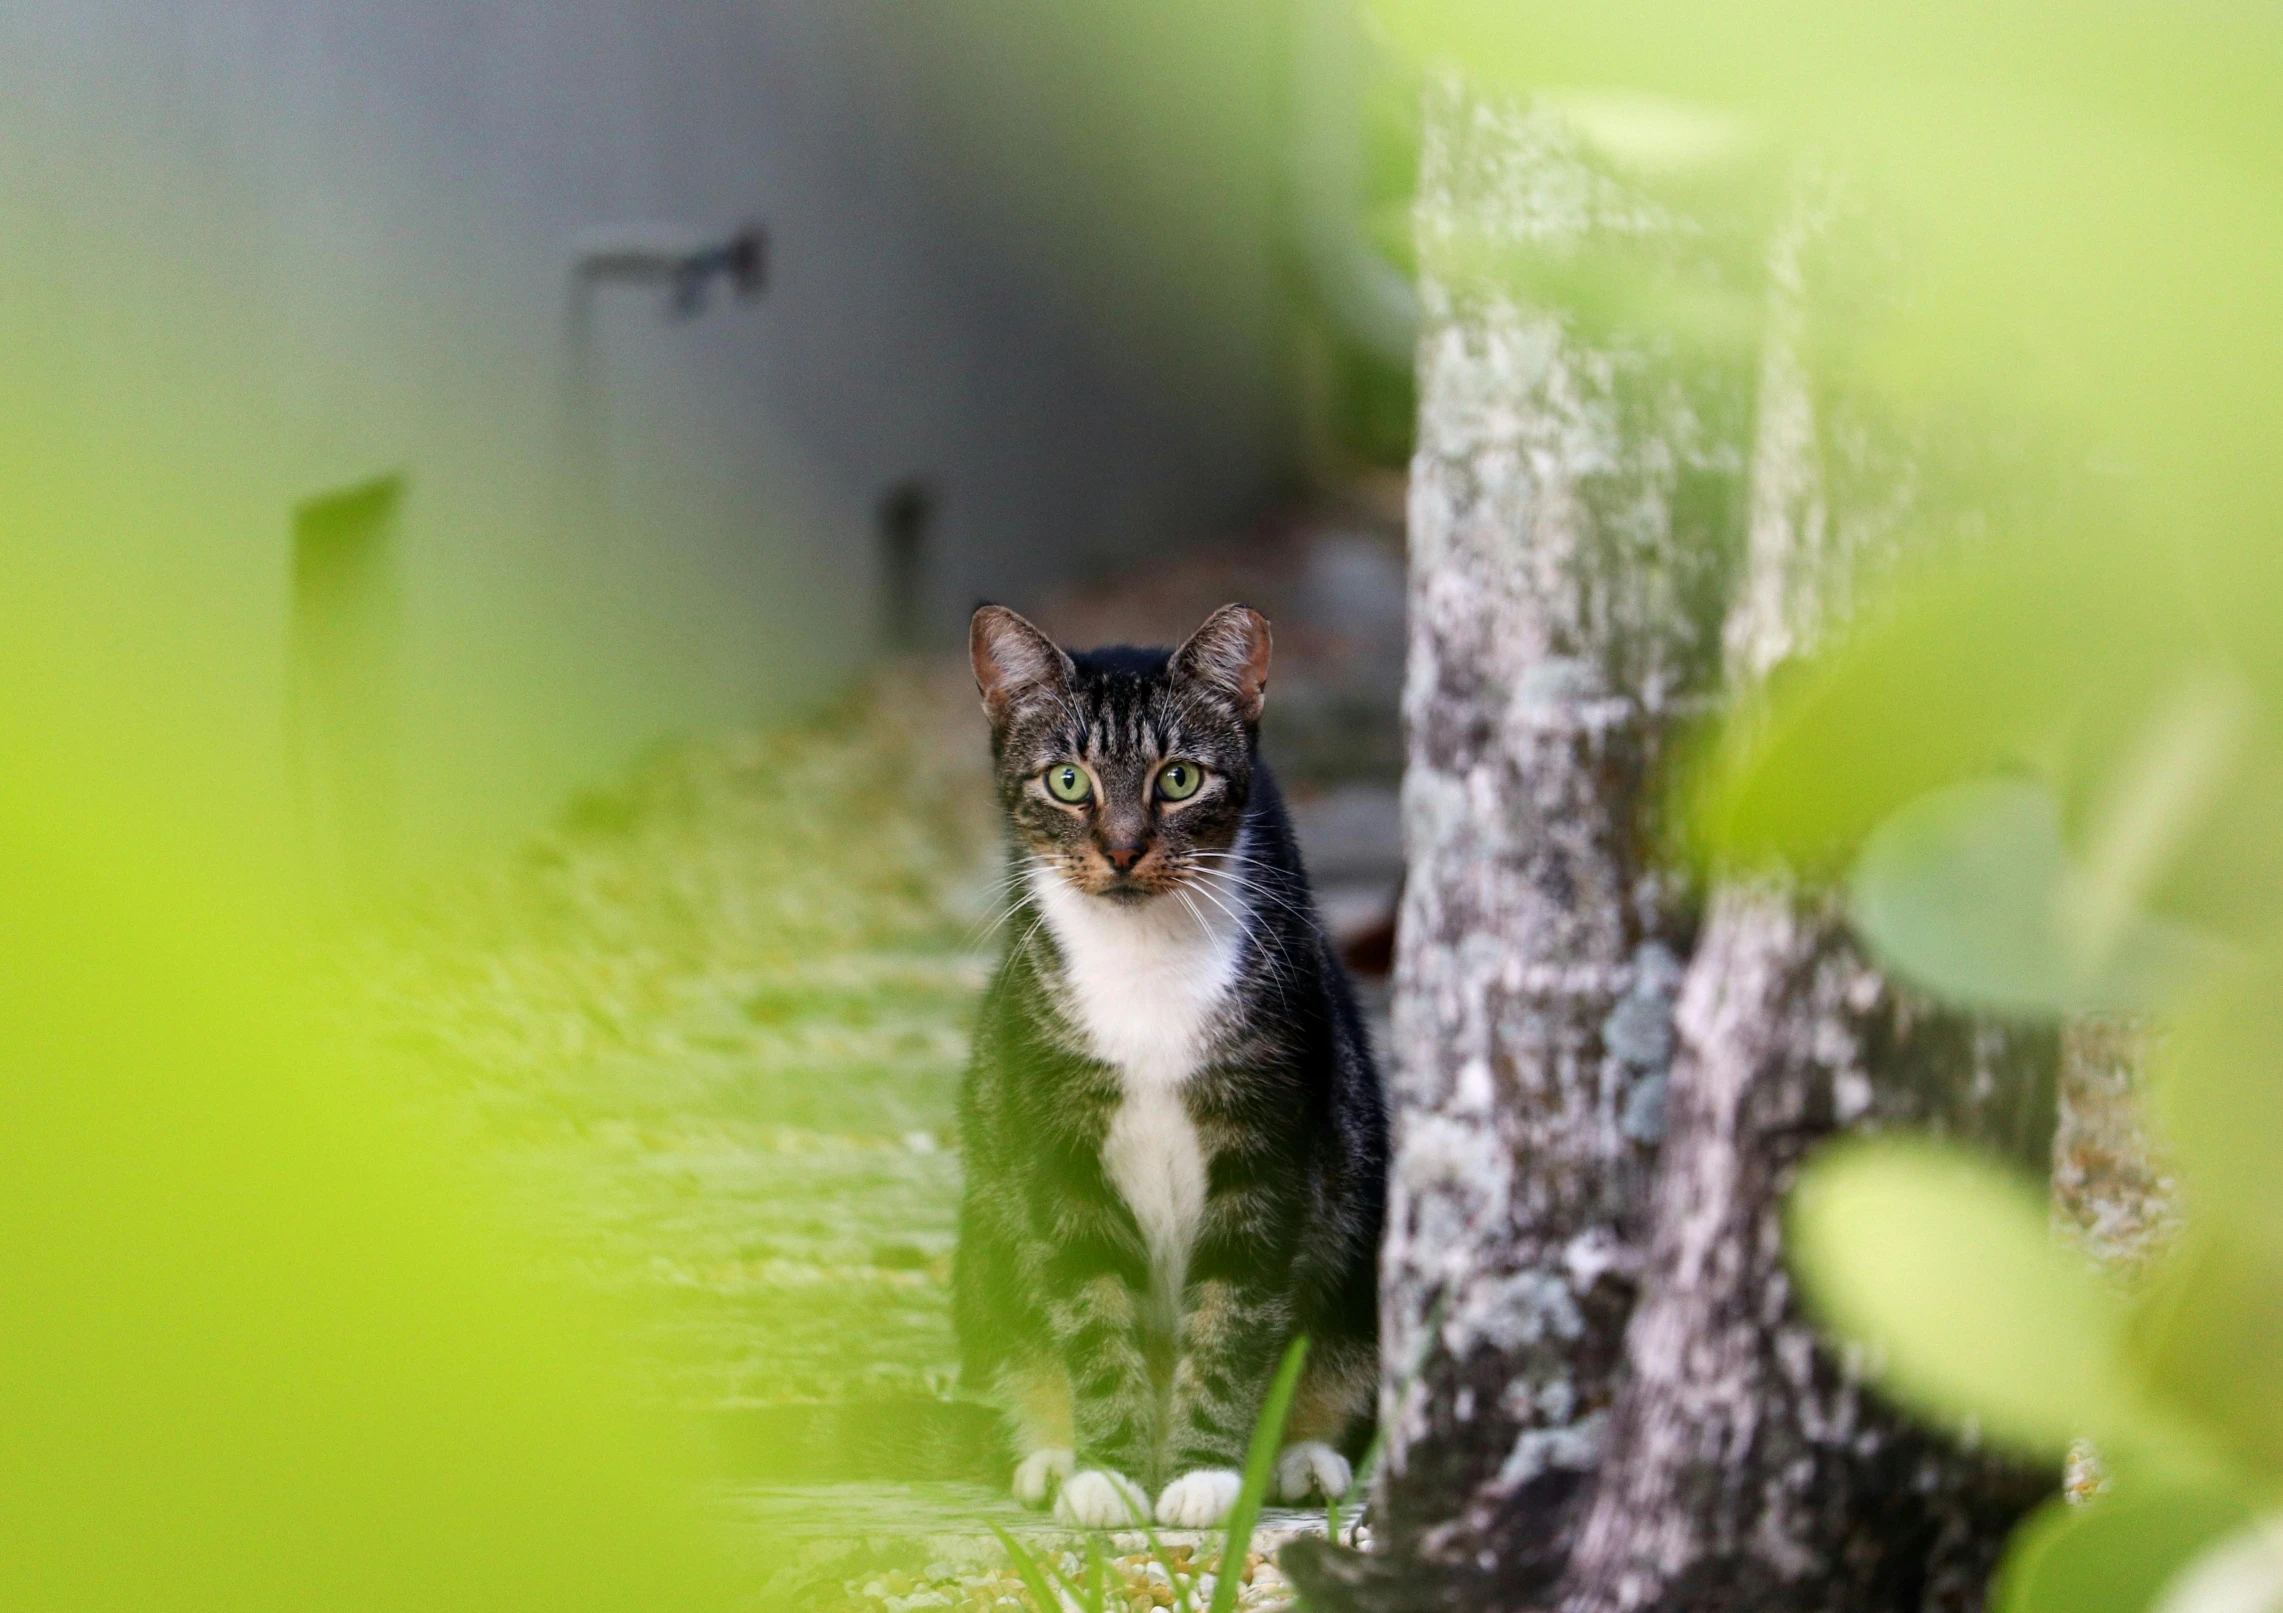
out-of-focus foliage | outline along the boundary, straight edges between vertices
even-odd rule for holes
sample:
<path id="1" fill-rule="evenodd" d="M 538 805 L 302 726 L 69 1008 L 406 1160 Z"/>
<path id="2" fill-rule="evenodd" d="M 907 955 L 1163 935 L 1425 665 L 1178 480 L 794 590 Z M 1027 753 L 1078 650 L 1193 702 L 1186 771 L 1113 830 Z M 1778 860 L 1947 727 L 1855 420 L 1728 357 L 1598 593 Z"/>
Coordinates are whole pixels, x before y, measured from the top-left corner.
<path id="1" fill-rule="evenodd" d="M 2025 1525 L 2012 1544 L 1995 1605 L 2019 1613 L 2141 1609 L 2212 1543 L 2269 1528 L 2283 1480 L 2283 1276 L 2274 1249 L 2207 1215 L 2135 1291 L 2120 1291 L 2051 1241 L 2042 1198 L 1995 1165 L 1934 1145 L 1881 1141 L 1828 1150 L 1809 1170 L 1791 1205 L 1792 1262 L 1826 1326 L 1861 1349 L 1884 1390 L 1933 1419 L 2027 1453 L 2056 1458 L 2073 1437 L 2093 1439 L 2115 1491 L 2081 1508 L 2057 1500 Z M 2283 1594 L 2282 1562 L 2259 1594 Z"/>
<path id="2" fill-rule="evenodd" d="M 2157 1000 L 2211 959 L 2212 946 L 2190 929 L 2120 907 L 2111 914 L 2100 907 L 2113 894 L 2070 859 L 2052 791 L 2025 777 L 1964 782 L 1921 796 L 1889 816 L 1867 839 L 1850 876 L 1850 911 L 1858 930 L 1875 940 L 1888 964 L 1953 1001 L 2002 1012 L 2037 1013 L 2057 1007 L 2126 1010 Z"/>
<path id="3" fill-rule="evenodd" d="M 1889 965 L 1942 997 L 2021 1015 L 2133 1006 L 2176 1026 L 2155 1085 L 2163 1135 L 2187 1185 L 2188 1228 L 2135 1292 L 2117 1292 L 2049 1246 L 2039 1199 L 1981 1165 L 1928 1148 L 1849 1148 L 1814 1168 L 1794 1208 L 1795 1256 L 1810 1295 L 1904 1401 L 2011 1446 L 2051 1454 L 2073 1433 L 2098 1442 L 2114 1493 L 2025 1526 L 2004 1572 L 1999 1604 L 2023 1612 L 2283 1606 L 2273 1520 L 2283 1488 L 2283 850 L 2283 323 L 2283 17 L 2256 8 L 2004 0 L 1838 9 L 1789 0 L 1556 7 L 1485 0 L 1377 0 L 1384 26 L 1421 56 L 1563 107 L 1625 107 L 1599 145 L 1644 174 L 1657 148 L 1742 177 L 1762 155 L 1813 159 L 1851 177 L 1886 242 L 1884 295 L 1815 310 L 1818 378 L 1897 420 L 1943 416 L 2002 449 L 1974 469 L 1921 459 L 1920 479 L 1980 511 L 1968 534 L 1923 514 L 1899 546 L 1919 559 L 1857 605 L 1852 627 L 1807 664 L 1785 669 L 1729 720 L 1691 785 L 1689 838 L 1714 867 L 1777 863 L 1848 884 L 1856 924 Z M 1508 283 L 1545 296 L 1592 266 L 1545 262 L 1513 268 Z M 1685 337 L 1720 325 L 1635 296 L 1625 313 Z"/>
<path id="4" fill-rule="evenodd" d="M 2182 1564 L 2249 1524 L 2251 1515 L 2240 1499 L 2223 1491 L 2184 1488 L 2144 1495 L 2128 1494 L 2107 1498 L 2097 1511 L 2055 1501 L 2046 1505 L 2019 1529 L 1993 1601 L 1997 1607 L 2077 1608 L 2089 1611 L 2150 1607 Z"/>
<path id="5" fill-rule="evenodd" d="M 272 928 L 245 914 L 259 884 L 188 863 L 123 774 L 110 800 L 78 799 L 52 786 L 70 772 L 29 748 L 0 805 L 0 1070 L 0 1604 L 13 1608 L 581 1608 L 721 1605 L 707 1543 L 675 1492 L 682 1457 L 632 1410 L 623 1383 L 580 1343 L 597 1333 L 561 1296 L 532 1290 L 357 1072 L 318 1063 Z"/>
<path id="6" fill-rule="evenodd" d="M 1889 1390 L 1939 1413 L 1966 1406 L 1987 1435 L 2009 1445 L 2058 1456 L 2076 1436 L 2097 1435 L 2106 1447 L 2140 1453 L 2185 1442 L 2142 1390 L 2128 1362 L 2125 1306 L 2081 1263 L 2052 1244 L 2040 1198 L 2009 1177 L 1928 1145 L 1885 1142 L 1829 1153 L 1794 1196 L 1790 1248 L 1831 1326 L 1876 1351 Z"/>

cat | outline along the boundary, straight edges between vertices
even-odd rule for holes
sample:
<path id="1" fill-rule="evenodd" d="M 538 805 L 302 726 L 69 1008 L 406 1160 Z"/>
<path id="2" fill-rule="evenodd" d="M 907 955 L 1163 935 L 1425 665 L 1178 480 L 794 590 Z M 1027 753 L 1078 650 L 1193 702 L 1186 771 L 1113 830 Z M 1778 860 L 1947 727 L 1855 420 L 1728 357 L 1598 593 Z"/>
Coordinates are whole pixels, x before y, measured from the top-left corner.
<path id="1" fill-rule="evenodd" d="M 1312 1341 L 1271 1486 L 1282 1501 L 1344 1494 L 1378 1381 L 1377 1272 L 1388 1150 L 1385 1102 L 1351 989 L 1320 922 L 1279 792 L 1257 749 L 1272 639 L 1266 618 L 1242 605 L 1223 606 L 1177 651 L 1118 648 L 1071 656 L 1014 611 L 986 604 L 971 619 L 971 649 L 1012 843 L 1010 938 L 981 1010 L 959 1110 L 966 1175 L 953 1287 L 964 1378 L 1001 1400 L 1017 1446 L 1014 1494 L 1073 1526 L 1211 1526 L 1227 1515 L 1265 1393 L 1291 1337 Z"/>

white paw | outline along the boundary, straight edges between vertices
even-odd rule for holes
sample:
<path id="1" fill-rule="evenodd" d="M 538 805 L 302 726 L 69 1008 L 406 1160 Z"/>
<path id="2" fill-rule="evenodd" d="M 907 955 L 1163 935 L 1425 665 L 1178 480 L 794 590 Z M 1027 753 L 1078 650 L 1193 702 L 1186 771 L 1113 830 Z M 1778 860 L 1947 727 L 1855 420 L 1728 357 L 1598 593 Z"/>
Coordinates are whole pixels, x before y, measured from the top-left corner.
<path id="1" fill-rule="evenodd" d="M 1138 1485 L 1124 1476 L 1107 1470 L 1091 1469 L 1076 1473 L 1064 1481 L 1055 1501 L 1054 1514 L 1057 1521 L 1068 1526 L 1088 1528 L 1125 1528 L 1147 1517 L 1147 1496 Z"/>
<path id="2" fill-rule="evenodd" d="M 1274 1490 L 1279 1499 L 1288 1502 L 1299 1502 L 1313 1497 L 1330 1500 L 1344 1496 L 1352 1483 L 1352 1469 L 1347 1459 L 1329 1445 L 1319 1441 L 1304 1441 L 1287 1447 L 1279 1453 L 1275 1469 Z"/>
<path id="3" fill-rule="evenodd" d="M 1202 1469 L 1184 1475 L 1167 1486 L 1158 1499 L 1156 1510 L 1157 1522 L 1168 1527 L 1205 1528 L 1222 1522 L 1240 1491 L 1243 1477 L 1237 1471 L 1224 1469 Z"/>
<path id="4" fill-rule="evenodd" d="M 1029 1453 L 1016 1467 L 1013 1483 L 1013 1495 L 1023 1505 L 1035 1508 L 1044 1506 L 1058 1484 L 1069 1479 L 1075 1467 L 1074 1453 L 1067 1448 L 1045 1448 Z"/>

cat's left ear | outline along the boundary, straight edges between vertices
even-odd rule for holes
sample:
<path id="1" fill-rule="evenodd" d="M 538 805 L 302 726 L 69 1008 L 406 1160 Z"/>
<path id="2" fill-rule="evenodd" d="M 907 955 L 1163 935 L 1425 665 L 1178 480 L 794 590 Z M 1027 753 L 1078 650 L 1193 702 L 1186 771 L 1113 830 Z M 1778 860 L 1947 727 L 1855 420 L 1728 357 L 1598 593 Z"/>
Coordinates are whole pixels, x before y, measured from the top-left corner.
<path id="1" fill-rule="evenodd" d="M 1232 700 L 1244 722 L 1257 722 L 1263 708 L 1272 645 L 1269 622 L 1259 612 L 1237 603 L 1220 607 L 1174 655 L 1171 667 L 1175 675 L 1201 683 Z"/>

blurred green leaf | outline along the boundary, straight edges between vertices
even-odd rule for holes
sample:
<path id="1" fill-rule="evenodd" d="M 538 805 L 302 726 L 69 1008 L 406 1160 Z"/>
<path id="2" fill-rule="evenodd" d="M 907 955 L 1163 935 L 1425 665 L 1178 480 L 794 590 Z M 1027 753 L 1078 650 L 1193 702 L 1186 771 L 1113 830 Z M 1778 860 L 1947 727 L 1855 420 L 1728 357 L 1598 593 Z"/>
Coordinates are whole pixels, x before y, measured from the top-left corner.
<path id="1" fill-rule="evenodd" d="M 1867 1348 L 1875 1380 L 1901 1401 L 1952 1426 L 1971 1421 L 1997 1444 L 2057 1457 L 2075 1437 L 2091 1437 L 2115 1455 L 2152 1450 L 2174 1437 L 2149 1408 L 2124 1349 L 2125 1308 L 2080 1259 L 2053 1244 L 2043 1194 L 1993 1164 L 1925 1140 L 1873 1139 L 1841 1142 L 1811 1161 L 1789 1206 L 1789 1258 L 1812 1309 L 1840 1339 Z"/>
<path id="2" fill-rule="evenodd" d="M 1588 340 L 1610 341 L 1626 333 L 1653 333 L 1706 355 L 1736 357 L 1757 353 L 1762 309 L 1761 295 L 1751 285 L 1724 284 L 1705 275 L 1677 273 L 1672 265 L 1649 260 L 1628 245 L 1572 245 L 1558 252 L 1463 227 L 1440 231 L 1433 250 L 1432 272 L 1447 285 L 1492 288 L 1543 308 L 1559 309 Z"/>
<path id="3" fill-rule="evenodd" d="M 1039 1559 L 1003 1528 L 994 1522 L 988 1526 L 1000 1543 L 1017 1575 L 1034 1603 L 1038 1613 L 1058 1613 L 1063 1604 L 1048 1580 Z"/>
<path id="4" fill-rule="evenodd" d="M 1782 670 L 1729 721 L 1702 780 L 1696 815 L 1709 851 L 1746 863 L 1780 859 L 1806 871 L 1842 865 L 1882 819 L 1919 796 L 1955 783 L 2040 761 L 2049 771 L 2086 753 L 2105 755 L 2167 669 L 2188 660 L 2197 630 L 2164 576 L 2145 577 L 2146 559 L 2116 547 L 2089 545 L 2066 558 L 2026 536 L 1907 578 L 1872 617 L 1810 663 Z"/>
<path id="5" fill-rule="evenodd" d="M 2215 1441 L 2271 1483 L 2283 1479 L 2283 1246 L 2241 1236 L 2225 1225 L 2198 1227 L 2156 1274 L 2132 1322 L 2130 1345 L 2158 1393 L 2211 1430 Z"/>
<path id="6" fill-rule="evenodd" d="M 1636 92 L 1553 90 L 1541 94 L 1538 103 L 1563 118 L 1602 154 L 1630 169 L 1650 173 L 1667 173 L 1730 166 L 1752 155 L 1760 136 L 1748 120 L 1725 108 Z"/>
<path id="7" fill-rule="evenodd" d="M 1900 585 L 1863 624 L 1810 663 L 1783 668 L 1733 715 L 1697 770 L 1688 815 L 1702 854 L 1746 864 L 1781 861 L 1810 874 L 1835 873 L 1891 815 L 1936 792 L 1995 775 L 2034 775 L 2053 786 L 2068 873 L 2060 894 L 2062 937 L 2089 989 L 2123 952 L 2175 953 L 2190 937 L 2146 930 L 2150 912 L 2248 942 L 2265 935 L 2283 899 L 2283 741 L 2273 719 L 2280 690 L 2262 696 L 2210 631 L 2199 571 L 2174 549 L 2107 542 L 2067 545 L 2024 537 L 1927 569 Z M 2043 840 L 2024 815 L 1987 830 Z M 2105 988 L 2066 1000 L 2105 1001 Z M 2148 957 L 2169 982 L 2176 967 Z"/>
<path id="8" fill-rule="evenodd" d="M 2271 379 L 2283 337 L 2283 306 L 2270 273 L 2283 233 L 2283 120 L 2273 115 L 2283 72 L 2283 26 L 2255 8 L 2122 6 L 2089 10 L 2045 0 L 1938 0 L 1921 6 L 1834 10 L 1797 0 L 1751 0 L 1718 9 L 1654 0 L 1590 7 L 1515 6 L 1495 0 L 1376 0 L 1384 28 L 1424 61 L 1459 61 L 1472 75 L 1525 89 L 1611 87 L 1733 108 L 1775 130 L 1842 150 L 1856 171 L 1874 174 L 1919 266 L 1913 321 L 1918 373 L 1968 378 L 2016 406 L 2132 450 L 2153 481 L 2210 511 L 2274 480 L 2265 451 L 2283 420 Z"/>
<path id="9" fill-rule="evenodd" d="M 2082 1506 L 2053 1498 L 2021 1525 L 2011 1539 L 1991 1591 L 1992 1613 L 2144 1613 L 2175 1574 L 2204 1550 L 2251 1520 L 2251 1510 L 2242 1498 L 2223 1491 L 2146 1485 L 2128 1492 L 2101 1496 Z"/>
<path id="10" fill-rule="evenodd" d="M 2213 947 L 2181 927 L 2144 918 L 2128 909 L 2119 922 L 2097 933 L 2079 917 L 2091 878 L 2071 865 L 2052 791 L 2029 779 L 1972 781 L 1934 792 L 1898 811 L 1871 835 L 1850 879 L 1850 917 L 1885 965 L 1937 996 L 1967 1006 L 2002 1012 L 2056 1014 L 2096 1009 L 2145 1009 L 2167 1000 L 2211 961 Z"/>
<path id="11" fill-rule="evenodd" d="M 2283 1047 L 2283 965 L 2272 955 L 2235 971 L 2184 1012 L 2157 1065 L 2153 1108 L 2176 1161 L 2188 1177 L 2197 1212 L 2270 1247 L 2283 1246 Z"/>
<path id="12" fill-rule="evenodd" d="M 504 1257 L 498 1232 L 422 1154 L 434 1150 L 336 1049 L 296 1044 L 308 1011 L 151 836 L 84 838 L 85 808 L 49 774 L 26 774 L 0 800 L 0 1031 L 8 1100 L 0 1134 L 0 1607 L 67 1608 L 540 1610 L 724 1606 L 725 1587 L 677 1470 L 675 1443 L 639 1413 L 601 1347 L 605 1323 L 532 1282 Z"/>
<path id="13" fill-rule="evenodd" d="M 1086 1538 L 1087 1556 L 1087 1580 L 1088 1594 L 1083 1603 L 1091 1613 L 1103 1613 L 1109 1609 L 1113 1586 L 1116 1581 L 1097 1536 L 1090 1534 Z M 1167 1564 L 1169 1578 L 1173 1572 L 1173 1565 Z"/>
<path id="14" fill-rule="evenodd" d="M 2270 1613 L 2283 1604 L 2283 1519 L 2270 1516 L 2254 1521 L 2209 1546 L 2186 1564 L 2166 1583 L 2152 1607 L 2152 1613 Z"/>

